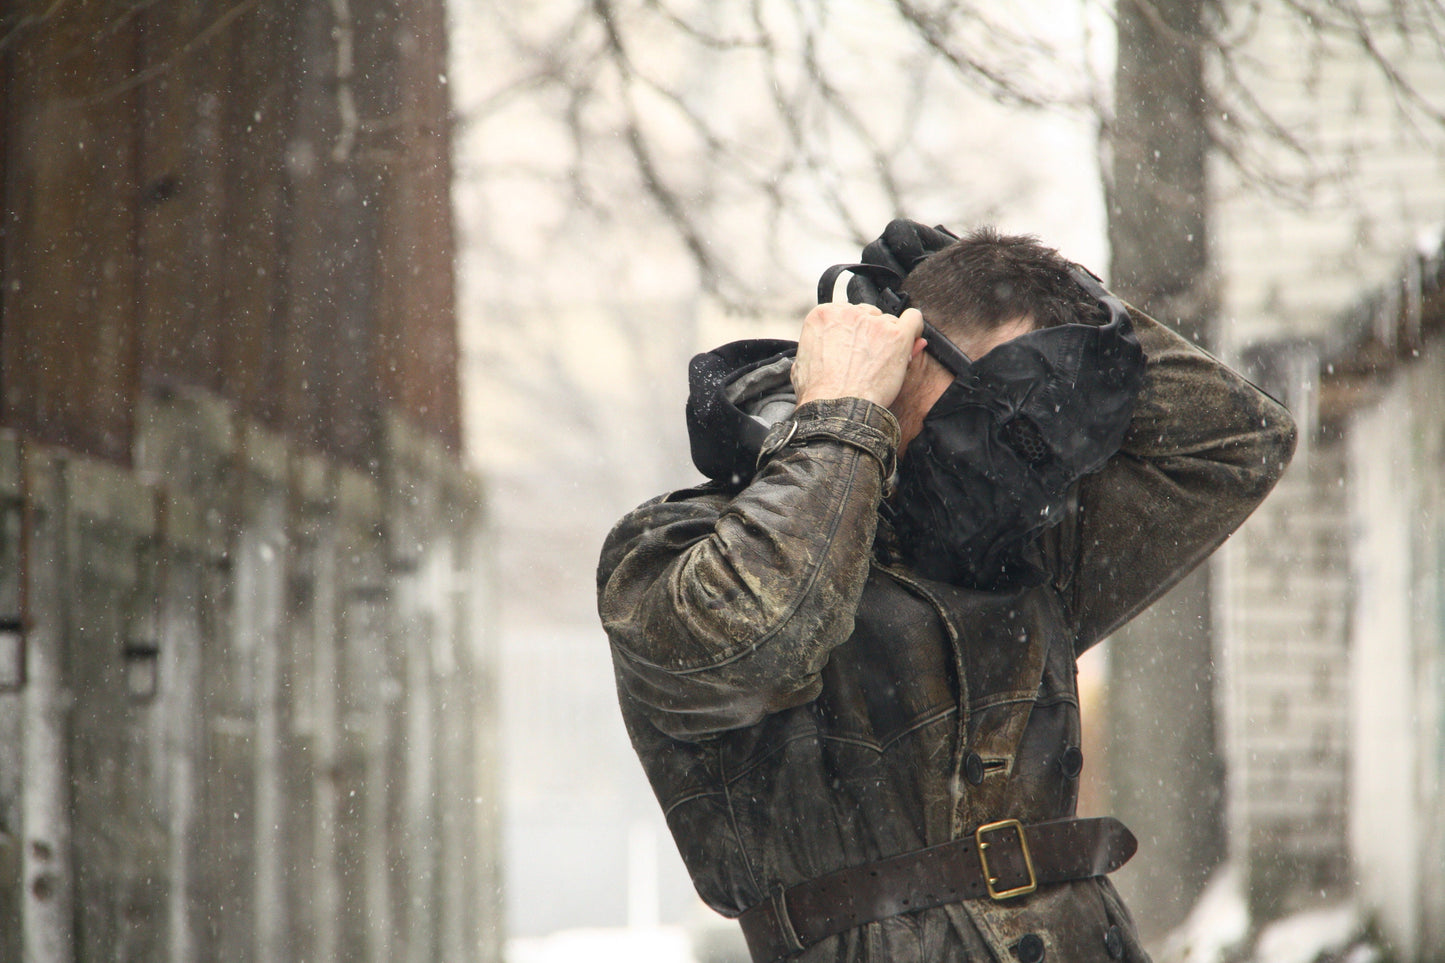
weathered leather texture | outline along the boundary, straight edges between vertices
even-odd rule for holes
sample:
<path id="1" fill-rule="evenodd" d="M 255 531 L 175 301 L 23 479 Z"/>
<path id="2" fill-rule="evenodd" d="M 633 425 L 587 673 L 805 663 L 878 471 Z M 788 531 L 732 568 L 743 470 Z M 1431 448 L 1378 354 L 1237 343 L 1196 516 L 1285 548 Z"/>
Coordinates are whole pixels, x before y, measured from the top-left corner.
<path id="1" fill-rule="evenodd" d="M 718 912 L 734 917 L 780 887 L 961 836 L 983 823 L 1012 817 L 1028 823 L 1074 815 L 1080 739 L 1075 657 L 1165 592 L 1218 546 L 1269 492 L 1293 452 L 1294 425 L 1283 408 L 1219 362 L 1136 311 L 1133 321 L 1149 364 L 1124 445 L 1103 470 L 1080 481 L 1067 515 L 1041 545 L 1049 582 L 1006 594 L 972 591 L 921 579 L 881 559 L 877 509 L 898 428 L 889 411 L 856 398 L 814 402 L 797 409 L 807 442 L 777 451 L 740 494 L 695 488 L 652 500 L 626 516 L 606 539 L 598 571 L 599 613 L 611 642 L 623 718 L 699 893 Z M 976 900 L 893 917 L 827 939 L 797 958 L 806 961 L 1010 961 L 1022 938 L 1054 961 L 1146 960 L 1131 920 L 1106 877 L 1047 886 L 1007 903 Z"/>
<path id="2" fill-rule="evenodd" d="M 1067 818 L 1024 826 L 1013 822 L 982 826 L 977 833 L 869 863 L 838 870 L 774 893 L 772 898 L 747 909 L 738 919 L 755 963 L 774 963 L 798 954 L 829 936 L 894 916 L 969 899 L 1011 899 L 1041 885 L 1105 875 L 1121 867 L 1136 850 L 1137 840 L 1119 821 L 1109 816 L 1083 819 Z"/>

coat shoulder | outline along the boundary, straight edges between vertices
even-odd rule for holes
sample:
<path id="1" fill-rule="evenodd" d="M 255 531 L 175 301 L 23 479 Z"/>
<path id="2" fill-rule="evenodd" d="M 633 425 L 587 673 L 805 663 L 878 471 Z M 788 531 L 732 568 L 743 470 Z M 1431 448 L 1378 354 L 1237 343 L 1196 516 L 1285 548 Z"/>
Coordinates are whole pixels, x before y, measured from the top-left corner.
<path id="1" fill-rule="evenodd" d="M 644 502 L 623 516 L 610 530 L 602 545 L 597 571 L 597 589 L 600 597 L 612 574 L 629 554 L 641 548 L 663 551 L 671 544 L 679 550 L 709 532 L 730 499 L 730 494 L 719 486 L 705 484 L 659 495 Z"/>

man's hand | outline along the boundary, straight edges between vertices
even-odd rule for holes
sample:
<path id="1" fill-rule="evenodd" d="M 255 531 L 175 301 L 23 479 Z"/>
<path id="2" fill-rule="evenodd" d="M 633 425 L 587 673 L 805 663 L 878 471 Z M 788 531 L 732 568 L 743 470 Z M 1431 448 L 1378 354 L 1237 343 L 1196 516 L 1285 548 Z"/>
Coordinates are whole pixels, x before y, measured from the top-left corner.
<path id="1" fill-rule="evenodd" d="M 804 321 L 792 374 L 798 404 L 827 398 L 858 397 L 886 407 L 892 403 L 900 391 L 909 361 L 924 349 L 921 312 L 907 308 L 900 317 L 890 316 L 871 304 L 821 303 L 810 312 Z"/>

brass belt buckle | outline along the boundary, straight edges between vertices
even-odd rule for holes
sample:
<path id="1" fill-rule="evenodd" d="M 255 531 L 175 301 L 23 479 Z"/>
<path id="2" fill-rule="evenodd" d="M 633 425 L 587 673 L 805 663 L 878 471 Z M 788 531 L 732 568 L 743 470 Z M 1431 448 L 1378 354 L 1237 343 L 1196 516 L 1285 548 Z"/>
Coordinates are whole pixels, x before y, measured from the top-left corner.
<path id="1" fill-rule="evenodd" d="M 975 832 L 976 845 L 989 897 L 996 901 L 1029 894 L 1037 890 L 1037 879 L 1023 825 L 1016 819 L 1007 819 L 978 826 Z M 1028 882 L 1019 886 L 1002 890 L 997 889 L 998 877 L 994 876 L 989 864 L 987 853 L 990 844 L 984 841 L 984 834 L 1010 828 L 1016 831 L 1028 876 Z"/>

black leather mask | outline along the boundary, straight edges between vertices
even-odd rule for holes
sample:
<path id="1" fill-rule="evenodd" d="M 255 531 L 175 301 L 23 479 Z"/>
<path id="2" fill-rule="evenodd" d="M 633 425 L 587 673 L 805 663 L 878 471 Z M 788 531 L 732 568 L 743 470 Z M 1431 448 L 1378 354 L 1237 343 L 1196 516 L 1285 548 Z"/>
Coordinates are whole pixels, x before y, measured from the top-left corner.
<path id="1" fill-rule="evenodd" d="M 1073 269 L 1072 277 L 1109 310 L 1105 324 L 1070 323 L 1028 333 L 998 346 L 978 361 L 971 361 L 934 328 L 927 331 L 931 352 L 956 378 L 931 409 L 900 463 L 897 492 L 883 512 L 891 521 L 906 561 L 921 576 L 971 588 L 998 590 L 1040 583 L 1045 576 L 1032 549 L 1040 533 L 1061 520 L 1069 488 L 1082 476 L 1100 469 L 1122 442 L 1142 380 L 1144 359 L 1124 305 L 1082 268 Z M 902 310 L 896 294 L 883 288 L 895 301 L 887 307 Z"/>

